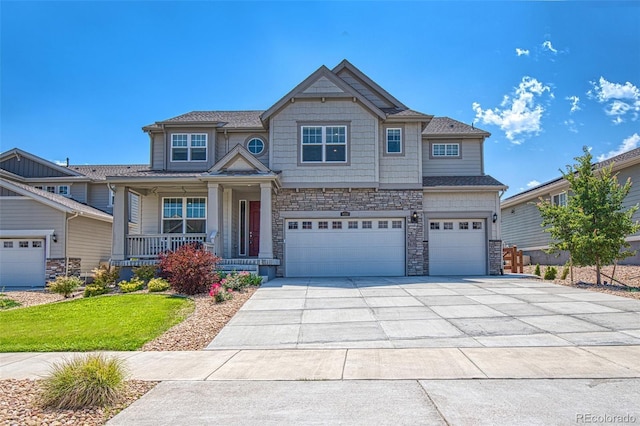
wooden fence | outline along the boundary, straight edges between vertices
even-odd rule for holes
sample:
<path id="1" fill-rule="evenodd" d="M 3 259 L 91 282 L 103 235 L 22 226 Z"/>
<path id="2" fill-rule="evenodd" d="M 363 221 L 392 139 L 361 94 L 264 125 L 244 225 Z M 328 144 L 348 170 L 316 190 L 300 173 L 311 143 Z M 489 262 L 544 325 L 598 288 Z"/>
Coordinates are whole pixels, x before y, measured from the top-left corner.
<path id="1" fill-rule="evenodd" d="M 523 265 L 523 250 L 517 250 L 517 246 L 512 246 L 514 247 L 503 248 L 503 268 L 505 272 L 508 271 L 512 273 L 524 273 Z"/>

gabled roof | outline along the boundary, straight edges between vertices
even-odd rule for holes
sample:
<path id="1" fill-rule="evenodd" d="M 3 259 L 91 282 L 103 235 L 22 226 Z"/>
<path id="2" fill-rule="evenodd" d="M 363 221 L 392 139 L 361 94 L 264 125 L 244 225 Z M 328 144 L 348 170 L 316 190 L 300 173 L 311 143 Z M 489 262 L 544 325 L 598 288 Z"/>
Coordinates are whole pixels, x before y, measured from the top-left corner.
<path id="1" fill-rule="evenodd" d="M 448 117 L 433 117 L 422 133 L 425 136 L 470 136 L 489 137 L 490 133 L 483 130 Z"/>
<path id="2" fill-rule="evenodd" d="M 539 196 L 569 184 L 563 177 L 559 177 L 536 186 L 528 189 L 504 199 L 501 204 L 506 206 L 532 198 L 536 198 Z M 640 147 L 618 155 L 594 164 L 592 166 L 594 170 L 613 165 L 615 171 L 640 162 Z"/>
<path id="3" fill-rule="evenodd" d="M 102 211 L 57 194 L 50 193 L 18 182 L 9 181 L 0 177 L 0 186 L 1 186 L 23 196 L 28 197 L 48 206 L 66 213 L 75 214 L 107 222 L 114 221 L 111 215 Z"/>
<path id="4" fill-rule="evenodd" d="M 345 59 L 331 71 L 337 75 L 346 68 L 349 72 L 375 92 L 381 96 L 396 108 L 405 110 L 409 108 L 394 97 L 347 60 Z"/>
<path id="5" fill-rule="evenodd" d="M 73 170 L 96 181 L 105 181 L 107 176 L 119 175 L 149 169 L 149 165 L 134 164 L 130 165 L 70 165 L 69 169 Z"/>
<path id="6" fill-rule="evenodd" d="M 272 171 L 262 163 L 252 154 L 240 144 L 238 144 L 232 149 L 213 166 L 209 171 L 211 174 L 224 173 L 227 169 L 235 171 L 249 171 L 265 173 L 269 173 Z"/>
<path id="7" fill-rule="evenodd" d="M 212 124 L 222 128 L 263 128 L 263 124 L 259 116 L 265 111 L 259 110 L 247 110 L 245 111 L 193 111 L 143 127 L 144 131 L 160 130 L 163 124 L 179 125 L 180 124 Z"/>
<path id="8" fill-rule="evenodd" d="M 288 102 L 293 98 L 302 94 L 310 86 L 323 77 L 341 89 L 347 94 L 357 99 L 375 114 L 382 118 L 386 118 L 386 114 L 359 92 L 354 89 L 325 66 L 323 65 L 304 80 L 261 115 L 261 119 L 265 124 L 273 114 L 279 110 Z"/>
<path id="9" fill-rule="evenodd" d="M 496 189 L 505 189 L 508 187 L 489 175 L 482 175 L 480 176 L 431 176 L 423 177 L 423 187 L 496 187 Z"/>
<path id="10" fill-rule="evenodd" d="M 75 171 L 68 169 L 67 167 L 61 166 L 30 153 L 22 150 L 18 148 L 14 148 L 0 154 L 0 163 L 13 157 L 22 158 L 26 158 L 30 160 L 41 164 L 47 167 L 57 171 L 65 175 L 72 176 L 80 176 L 81 174 Z"/>

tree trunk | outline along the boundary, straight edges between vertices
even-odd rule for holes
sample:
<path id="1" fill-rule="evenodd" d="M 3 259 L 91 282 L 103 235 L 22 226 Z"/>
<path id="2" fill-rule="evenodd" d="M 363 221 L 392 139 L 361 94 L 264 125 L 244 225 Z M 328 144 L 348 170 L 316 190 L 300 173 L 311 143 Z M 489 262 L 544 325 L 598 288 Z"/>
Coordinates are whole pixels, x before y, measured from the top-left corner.
<path id="1" fill-rule="evenodd" d="M 596 257 L 596 272 L 597 278 L 596 283 L 597 285 L 601 285 L 601 277 L 600 266 L 600 262 L 599 257 Z"/>
<path id="2" fill-rule="evenodd" d="M 574 285 L 573 265 L 572 259 L 571 255 L 569 260 L 570 266 L 570 277 L 571 285 Z"/>

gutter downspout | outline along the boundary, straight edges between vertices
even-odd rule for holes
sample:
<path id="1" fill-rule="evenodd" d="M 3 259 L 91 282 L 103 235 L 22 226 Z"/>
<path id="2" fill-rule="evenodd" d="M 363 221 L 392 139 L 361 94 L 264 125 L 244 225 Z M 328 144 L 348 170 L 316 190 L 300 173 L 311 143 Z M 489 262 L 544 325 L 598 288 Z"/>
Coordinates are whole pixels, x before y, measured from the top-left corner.
<path id="1" fill-rule="evenodd" d="M 69 261 L 68 246 L 69 234 L 68 236 L 69 221 L 79 216 L 81 214 L 77 212 L 73 215 L 75 216 L 68 217 L 66 218 L 65 225 L 65 276 L 68 276 L 69 268 Z"/>

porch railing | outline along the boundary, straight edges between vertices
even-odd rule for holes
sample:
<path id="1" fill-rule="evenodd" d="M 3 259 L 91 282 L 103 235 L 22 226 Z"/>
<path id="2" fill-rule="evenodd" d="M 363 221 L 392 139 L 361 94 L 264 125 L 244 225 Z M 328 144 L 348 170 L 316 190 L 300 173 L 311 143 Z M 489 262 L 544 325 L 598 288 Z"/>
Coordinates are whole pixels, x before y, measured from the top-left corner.
<path id="1" fill-rule="evenodd" d="M 206 234 L 146 234 L 142 235 L 127 235 L 127 255 L 129 259 L 135 258 L 140 259 L 147 259 L 156 258 L 161 253 L 169 250 L 173 251 L 183 245 L 193 243 L 205 243 L 206 239 Z"/>

